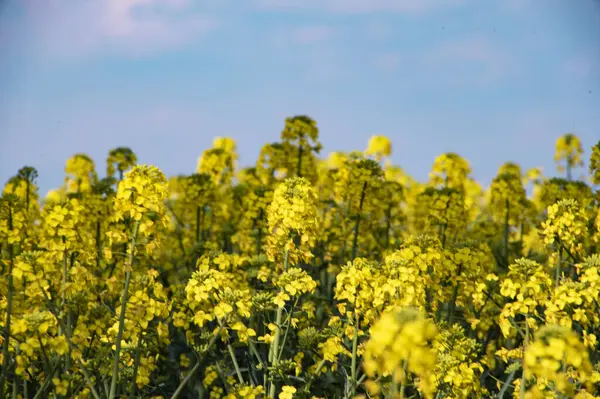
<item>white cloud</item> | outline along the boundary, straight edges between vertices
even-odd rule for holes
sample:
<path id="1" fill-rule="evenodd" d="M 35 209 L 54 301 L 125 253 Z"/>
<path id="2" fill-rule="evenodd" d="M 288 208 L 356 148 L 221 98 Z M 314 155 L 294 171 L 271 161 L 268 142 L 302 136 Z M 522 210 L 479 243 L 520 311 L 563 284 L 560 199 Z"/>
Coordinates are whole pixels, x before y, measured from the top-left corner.
<path id="1" fill-rule="evenodd" d="M 278 10 L 291 10 L 306 7 L 310 0 L 256 0 L 255 4 L 258 8 Z"/>
<path id="2" fill-rule="evenodd" d="M 63 56 L 88 54 L 107 51 L 116 51 L 130 55 L 137 55 L 174 48 L 196 39 L 216 27 L 216 18 L 196 13 L 190 0 L 26 0 L 27 23 L 31 25 L 34 46 L 46 56 L 56 55 Z"/>
<path id="3" fill-rule="evenodd" d="M 347 13 L 362 13 L 385 12 L 391 12 L 405 14 L 416 14 L 428 12 L 438 9 L 452 8 L 463 4 L 463 0 L 371 0 L 329 0 L 325 2 L 332 11 Z"/>
<path id="4" fill-rule="evenodd" d="M 255 0 L 255 4 L 260 8 L 283 10 L 306 9 L 326 10 L 335 13 L 341 13 L 360 14 L 380 12 L 390 12 L 402 14 L 416 14 L 428 12 L 438 9 L 452 8 L 464 4 L 467 0 Z"/>

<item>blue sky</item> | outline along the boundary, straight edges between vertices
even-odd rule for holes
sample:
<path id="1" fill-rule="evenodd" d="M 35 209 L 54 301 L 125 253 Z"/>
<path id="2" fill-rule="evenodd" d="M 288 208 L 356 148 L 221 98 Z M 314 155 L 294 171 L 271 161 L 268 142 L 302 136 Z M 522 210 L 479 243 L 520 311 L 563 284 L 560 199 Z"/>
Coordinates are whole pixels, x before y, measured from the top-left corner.
<path id="1" fill-rule="evenodd" d="M 286 116 L 306 113 L 318 121 L 325 152 L 364 149 L 371 134 L 386 134 L 394 143 L 393 160 L 417 178 L 425 179 L 435 156 L 446 151 L 458 152 L 470 161 L 477 179 L 486 184 L 505 160 L 517 161 L 524 167 L 542 166 L 547 174 L 554 174 L 553 147 L 557 136 L 573 130 L 583 141 L 587 158 L 590 146 L 600 139 L 600 2 L 596 0 L 137 0 L 4 0 L 0 4 L 0 180 L 5 181 L 26 163 L 39 169 L 42 194 L 62 183 L 65 160 L 77 151 L 91 155 L 103 176 L 108 149 L 119 146 L 131 146 L 142 163 L 154 163 L 169 175 L 194 171 L 199 154 L 210 146 L 214 136 L 232 136 L 238 143 L 241 165 L 253 164 L 263 143 L 277 140 Z"/>

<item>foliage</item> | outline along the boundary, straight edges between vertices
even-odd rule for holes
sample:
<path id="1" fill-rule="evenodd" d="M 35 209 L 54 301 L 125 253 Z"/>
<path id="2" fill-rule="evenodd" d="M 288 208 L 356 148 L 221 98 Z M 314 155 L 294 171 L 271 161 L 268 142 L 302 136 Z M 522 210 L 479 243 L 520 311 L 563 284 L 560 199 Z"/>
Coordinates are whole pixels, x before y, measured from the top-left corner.
<path id="1" fill-rule="evenodd" d="M 557 140 L 555 159 L 567 178 L 545 178 L 539 168 L 523 172 L 515 162 L 503 164 L 487 189 L 472 179 L 470 162 L 453 152 L 435 158 L 428 182 L 417 182 L 391 162 L 392 142 L 384 136 L 373 136 L 364 152 L 334 153 L 327 159 L 318 158 L 321 150 L 317 122 L 305 115 L 286 118 L 280 141 L 264 145 L 254 166 L 239 169 L 236 144 L 231 138 L 218 138 L 200 155 L 195 173 L 168 178 L 155 166 L 139 165 L 131 148 L 117 147 L 107 156 L 107 178 L 98 178 L 94 161 L 82 153 L 66 161 L 64 185 L 41 199 L 35 182 L 38 172 L 26 166 L 5 184 L 0 201 L 0 339 L 1 347 L 0 398 L 325 398 L 379 397 L 384 398 L 593 398 L 600 382 L 596 333 L 600 327 L 600 193 L 585 182 L 571 179 L 572 170 L 583 165 L 582 143 L 570 133 Z M 592 184 L 599 183 L 600 143 L 592 148 L 589 169 Z"/>

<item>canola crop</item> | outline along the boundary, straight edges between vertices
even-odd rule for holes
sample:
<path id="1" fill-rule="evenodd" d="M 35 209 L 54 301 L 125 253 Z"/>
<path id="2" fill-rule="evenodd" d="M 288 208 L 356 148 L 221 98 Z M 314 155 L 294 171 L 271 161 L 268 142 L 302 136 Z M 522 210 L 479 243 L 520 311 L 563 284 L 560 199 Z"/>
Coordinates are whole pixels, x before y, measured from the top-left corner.
<path id="1" fill-rule="evenodd" d="M 321 398 L 596 398 L 600 387 L 600 354 L 597 337 L 600 321 L 600 141 L 586 156 L 578 136 L 567 134 L 557 139 L 555 158 L 559 177 L 544 176 L 538 167 L 524 172 L 517 163 L 505 162 L 487 188 L 474 181 L 469 161 L 452 152 L 435 158 L 428 182 L 418 182 L 390 161 L 392 143 L 384 135 L 371 137 L 367 150 L 333 154 L 322 159 L 317 123 L 306 115 L 287 118 L 279 142 L 264 145 L 254 166 L 239 168 L 235 141 L 220 137 L 200 155 L 195 173 L 167 178 L 157 166 L 139 165 L 132 149 L 121 147 L 111 150 L 106 160 L 106 177 L 99 178 L 94 160 L 81 153 L 66 161 L 64 185 L 41 199 L 36 183 L 38 171 L 25 166 L 5 184 L 0 201 L 0 365 L 0 398 L 232 398 L 316 399 Z M 584 166 L 588 162 L 589 175 L 576 181 L 573 169 Z"/>

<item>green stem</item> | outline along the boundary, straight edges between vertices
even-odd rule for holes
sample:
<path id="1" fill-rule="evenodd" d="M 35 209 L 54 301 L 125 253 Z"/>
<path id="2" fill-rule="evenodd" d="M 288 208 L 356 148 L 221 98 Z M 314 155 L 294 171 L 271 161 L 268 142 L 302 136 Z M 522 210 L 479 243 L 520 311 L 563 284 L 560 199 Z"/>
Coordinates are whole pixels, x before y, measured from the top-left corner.
<path id="1" fill-rule="evenodd" d="M 355 224 L 353 241 L 352 254 L 352 260 L 356 258 L 357 254 L 358 244 L 358 239 L 359 227 L 361 218 L 361 214 L 366 194 L 366 191 L 368 183 L 365 181 L 362 188 L 357 219 Z"/>
<path id="2" fill-rule="evenodd" d="M 283 306 L 278 306 L 276 317 L 276 329 L 274 338 L 271 349 L 271 355 L 270 357 L 272 368 L 274 368 L 278 365 L 279 359 L 279 342 L 281 334 L 281 326 L 283 310 Z M 276 389 L 274 381 L 272 377 L 269 390 L 269 397 L 274 399 L 275 395 L 275 389 Z M 289 257 L 289 251 L 286 246 L 284 256 L 284 271 L 286 271 L 288 267 Z"/>
<path id="3" fill-rule="evenodd" d="M 251 351 L 257 359 L 261 366 L 261 368 L 263 372 L 263 386 L 266 386 L 267 371 L 268 369 L 267 365 L 264 362 L 255 345 L 253 341 L 249 340 L 248 341 L 249 347 Z"/>
<path id="4" fill-rule="evenodd" d="M 202 207 L 197 206 L 196 209 L 196 223 L 195 242 L 199 252 L 200 250 L 200 245 L 202 241 L 201 227 L 204 221 L 205 211 L 205 207 L 200 208 Z"/>
<path id="5" fill-rule="evenodd" d="M 13 302 L 14 280 L 13 281 L 14 258 L 14 247 L 12 243 L 8 245 L 9 259 L 8 284 L 6 318 L 4 330 L 3 345 L 3 365 L 0 380 L 0 398 L 4 397 L 4 382 L 5 382 L 9 367 L 9 345 L 11 325 L 11 321 Z M 13 230 L 12 213 L 12 209 L 9 205 L 8 224 L 9 230 Z"/>
<path id="6" fill-rule="evenodd" d="M 53 312 L 61 330 L 65 332 L 64 336 L 65 338 L 70 352 L 73 352 L 73 344 L 70 338 L 70 335 L 64 324 L 62 318 L 58 317 L 59 313 L 57 309 L 53 305 L 45 290 L 41 290 L 42 293 L 49 309 Z M 76 359 L 78 362 L 85 380 L 91 392 L 95 399 L 101 399 L 97 392 L 91 380 L 90 375 L 81 358 Z"/>
<path id="7" fill-rule="evenodd" d="M 523 359 L 522 368 L 522 375 L 520 387 L 520 399 L 524 399 L 525 397 L 526 385 L 526 376 L 525 363 Z M 526 351 L 529 344 L 529 329 L 527 323 L 527 316 L 525 319 L 525 328 L 526 332 L 525 339 L 524 351 Z"/>
<path id="8" fill-rule="evenodd" d="M 28 178 L 26 178 L 26 213 L 27 219 L 26 219 L 29 223 L 29 214 L 30 194 L 31 184 L 31 180 L 28 176 Z"/>
<path id="9" fill-rule="evenodd" d="M 572 262 L 578 263 L 580 262 L 579 257 L 575 257 L 571 252 L 563 243 L 559 238 L 559 243 L 561 246 L 562 250 L 566 252 L 566 254 L 574 261 Z"/>
<path id="10" fill-rule="evenodd" d="M 96 221 L 96 232 L 95 236 L 96 248 L 97 254 L 96 265 L 98 269 L 97 271 L 99 272 L 100 265 L 102 260 L 102 253 L 101 232 L 101 226 L 100 221 Z"/>
<path id="11" fill-rule="evenodd" d="M 235 352 L 234 352 L 233 348 L 229 342 L 228 341 L 226 345 L 234 366 L 236 374 L 240 383 L 240 384 L 244 384 L 244 380 L 236 358 Z M 221 320 L 217 318 L 220 327 L 223 328 L 223 324 Z"/>
<path id="12" fill-rule="evenodd" d="M 56 364 L 47 376 L 43 383 L 39 389 L 35 394 L 32 399 L 40 399 L 41 397 L 44 393 L 47 388 L 50 384 L 55 373 L 58 369 L 58 364 Z"/>
<path id="13" fill-rule="evenodd" d="M 291 309 L 289 314 L 287 318 L 283 323 L 286 327 L 286 328 L 283 339 L 280 346 L 280 350 L 278 356 L 279 359 L 281 359 L 289 331 L 290 328 L 293 311 L 296 307 L 300 298 L 299 296 L 298 296 L 295 301 L 293 306 Z"/>
<path id="14" fill-rule="evenodd" d="M 508 376 L 501 389 L 498 396 L 498 399 L 503 399 L 505 394 L 511 383 L 513 379 L 516 372 L 516 370 L 513 370 Z"/>
<path id="15" fill-rule="evenodd" d="M 256 250 L 256 255 L 259 256 L 261 252 L 262 246 L 262 229 L 261 229 L 259 221 L 262 221 L 264 211 L 263 211 L 262 207 L 259 212 L 259 216 L 258 216 L 256 224 L 257 228 Z"/>
<path id="16" fill-rule="evenodd" d="M 388 395 L 386 395 L 386 398 L 395 399 L 396 399 L 398 387 L 397 388 L 397 383 L 394 378 L 392 378 L 390 390 Z"/>
<path id="17" fill-rule="evenodd" d="M 425 306 L 426 310 L 427 314 L 428 313 L 432 311 L 432 302 L 433 302 L 432 298 L 431 287 L 427 284 L 425 288 L 426 302 Z M 433 280 L 433 270 L 432 266 L 428 266 L 428 268 L 427 272 L 430 278 Z"/>
<path id="18" fill-rule="evenodd" d="M 456 308 L 456 301 L 460 284 L 460 276 L 462 272 L 463 267 L 462 263 L 458 268 L 457 279 L 456 284 L 453 291 L 453 296 L 451 301 L 449 305 L 448 313 L 447 322 L 451 324 L 451 322 L 454 312 Z"/>
<path id="19" fill-rule="evenodd" d="M 226 374 L 223 370 L 218 362 L 214 365 L 216 366 L 219 377 L 225 389 L 225 393 L 229 395 L 230 389 L 230 384 L 228 383 Z"/>
<path id="20" fill-rule="evenodd" d="M 136 382 L 141 356 L 142 337 L 140 336 L 138 340 L 138 343 L 136 347 L 135 355 L 133 372 L 131 385 L 129 397 L 133 399 L 137 390 L 137 386 Z"/>
<path id="21" fill-rule="evenodd" d="M 184 379 L 180 384 L 172 396 L 171 399 L 177 399 L 187 384 L 200 367 L 201 362 L 199 361 L 198 361 L 195 366 L 191 369 Z"/>
<path id="22" fill-rule="evenodd" d="M 357 386 L 360 386 L 364 381 L 367 377 L 367 374 L 363 374 L 358 380 L 357 382 Z"/>
<path id="23" fill-rule="evenodd" d="M 561 270 L 562 254 L 563 250 L 562 243 L 559 248 L 559 251 L 557 263 L 555 274 L 555 284 L 557 288 L 559 286 Z"/>
<path id="24" fill-rule="evenodd" d="M 310 393 L 310 387 L 312 383 L 318 374 L 325 364 L 327 362 L 323 359 L 322 359 L 315 370 L 311 377 L 305 386 L 304 391 L 308 393 L 309 391 Z"/>
<path id="25" fill-rule="evenodd" d="M 520 226 L 519 244 L 519 248 L 521 255 L 522 257 L 523 255 L 523 246 L 524 230 L 525 226 L 523 221 L 521 221 Z"/>
<path id="26" fill-rule="evenodd" d="M 280 332 L 280 327 L 282 315 L 283 307 L 278 307 L 276 317 L 276 330 L 272 346 L 272 350 L 271 359 L 272 368 L 275 368 L 278 364 L 278 359 Z M 269 391 L 269 398 L 275 398 L 275 383 L 271 377 L 271 381 Z"/>
<path id="27" fill-rule="evenodd" d="M 171 399 L 177 399 L 181 394 L 185 388 L 187 384 L 198 370 L 200 367 L 203 359 L 199 359 L 195 365 L 189 372 L 184 379 L 179 385 L 176 390 L 171 397 Z M 211 350 L 219 336 L 222 330 L 222 327 L 220 327 L 216 334 L 214 334 L 207 346 L 201 354 L 206 354 Z"/>
<path id="28" fill-rule="evenodd" d="M 235 353 L 231 345 L 228 342 L 227 347 L 228 351 L 232 360 L 236 373 L 237 376 L 240 383 L 240 384 L 244 384 L 244 380 L 236 358 Z"/>
<path id="29" fill-rule="evenodd" d="M 118 375 L 119 371 L 119 365 L 121 345 L 123 334 L 128 295 L 129 286 L 131 279 L 131 269 L 133 265 L 135 250 L 137 236 L 140 224 L 140 221 L 136 221 L 132 235 L 128 265 L 129 269 L 126 271 L 126 275 L 124 288 L 120 312 L 118 331 L 115 344 L 115 351 L 111 383 L 109 395 L 109 399 L 114 399 L 116 395 Z"/>
<path id="30" fill-rule="evenodd" d="M 446 246 L 446 240 L 447 236 L 446 233 L 448 228 L 448 224 L 447 223 L 443 223 L 445 224 L 440 225 L 440 239 L 442 247 L 443 248 L 447 247 Z"/>
<path id="31" fill-rule="evenodd" d="M 390 242 L 390 238 L 391 218 L 391 213 L 392 205 L 390 204 L 386 212 L 386 219 L 385 240 L 385 250 L 389 249 Z"/>
<path id="32" fill-rule="evenodd" d="M 354 313 L 354 330 L 352 342 L 352 349 L 351 372 L 351 390 L 353 398 L 356 394 L 357 386 L 357 357 L 358 339 L 359 321 L 359 317 L 355 308 Z"/>
<path id="33" fill-rule="evenodd" d="M 69 330 L 63 333 L 65 334 L 71 334 L 71 316 L 68 308 L 67 307 L 66 293 L 66 289 L 68 281 L 68 254 L 67 250 L 64 250 L 62 268 L 62 307 L 63 311 L 66 315 L 65 329 Z M 65 369 L 68 370 L 72 367 L 71 360 L 71 352 L 69 349 L 65 362 Z M 66 238 L 63 236 L 62 240 L 64 245 L 66 242 Z"/>
<path id="34" fill-rule="evenodd" d="M 504 231 L 504 258 L 506 267 L 508 267 L 509 263 L 509 227 L 510 207 L 510 203 L 508 199 L 507 199 L 505 204 L 506 206 L 505 212 Z"/>
<path id="35" fill-rule="evenodd" d="M 301 170 L 302 164 L 302 160 L 303 148 L 301 143 L 299 141 L 298 157 L 297 172 L 297 176 L 300 177 L 302 176 Z M 299 140 L 300 141 L 302 138 L 299 139 Z"/>
<path id="36" fill-rule="evenodd" d="M 13 245 L 9 244 L 9 255 L 10 259 L 9 264 L 8 287 L 6 318 L 4 331 L 3 354 L 3 359 L 2 376 L 0 380 L 0 397 L 4 397 L 4 384 L 9 366 L 9 345 L 11 325 L 11 319 L 13 303 L 13 293 L 14 289 L 13 282 L 13 270 L 14 266 Z"/>
<path id="37" fill-rule="evenodd" d="M 18 397 L 19 380 L 19 376 L 18 376 L 15 371 L 15 378 L 12 385 L 12 399 L 17 399 Z M 18 357 L 20 353 L 18 348 L 17 347 L 16 354 Z M 16 370 L 16 363 L 14 367 Z"/>
<path id="38" fill-rule="evenodd" d="M 403 399 L 405 398 L 405 391 L 406 387 L 405 385 L 405 381 L 407 378 L 408 373 L 407 371 L 408 367 L 407 366 L 408 360 L 406 359 L 404 359 L 403 364 L 403 378 L 400 390 L 400 398 Z"/>

